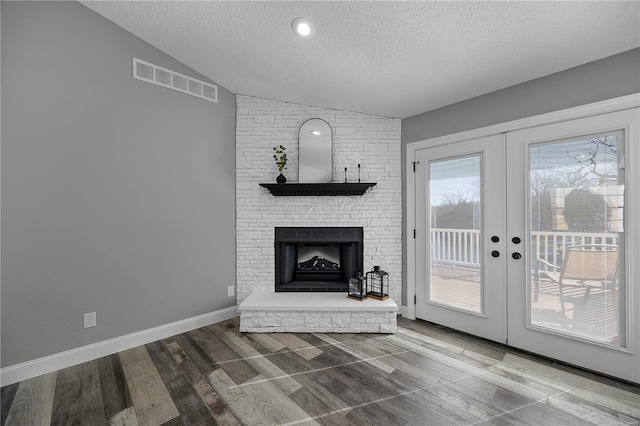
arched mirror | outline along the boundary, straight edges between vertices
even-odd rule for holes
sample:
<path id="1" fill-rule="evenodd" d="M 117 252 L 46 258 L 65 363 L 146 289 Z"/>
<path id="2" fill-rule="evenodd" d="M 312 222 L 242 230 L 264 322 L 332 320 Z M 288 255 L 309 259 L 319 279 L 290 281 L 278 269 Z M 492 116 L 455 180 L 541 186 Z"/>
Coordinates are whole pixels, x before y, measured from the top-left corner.
<path id="1" fill-rule="evenodd" d="M 331 182 L 332 178 L 332 132 L 331 128 L 327 122 L 321 119 L 309 119 L 300 126 L 299 133 L 299 183 L 324 183 Z"/>

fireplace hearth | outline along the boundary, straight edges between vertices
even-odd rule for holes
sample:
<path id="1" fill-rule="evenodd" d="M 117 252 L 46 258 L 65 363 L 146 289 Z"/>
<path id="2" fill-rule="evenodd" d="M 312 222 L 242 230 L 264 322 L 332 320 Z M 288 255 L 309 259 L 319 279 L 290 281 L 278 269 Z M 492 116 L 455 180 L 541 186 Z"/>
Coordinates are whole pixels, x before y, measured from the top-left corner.
<path id="1" fill-rule="evenodd" d="M 348 288 L 348 279 L 363 272 L 363 228 L 359 227 L 276 227 L 275 232 L 275 292 L 346 292 Z"/>

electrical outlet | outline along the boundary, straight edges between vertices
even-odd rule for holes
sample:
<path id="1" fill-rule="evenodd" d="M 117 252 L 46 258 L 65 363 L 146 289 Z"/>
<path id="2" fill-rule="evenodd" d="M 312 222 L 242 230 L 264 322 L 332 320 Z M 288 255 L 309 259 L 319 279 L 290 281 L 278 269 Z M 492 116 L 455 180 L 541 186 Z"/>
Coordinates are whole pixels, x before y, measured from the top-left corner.
<path id="1" fill-rule="evenodd" d="M 92 312 L 90 313 L 85 313 L 83 317 L 84 322 L 83 320 L 84 328 L 96 327 L 94 326 L 98 325 L 96 323 L 96 312 Z"/>
<path id="2" fill-rule="evenodd" d="M 229 286 L 228 289 L 228 297 L 233 297 L 235 292 L 234 286 Z"/>

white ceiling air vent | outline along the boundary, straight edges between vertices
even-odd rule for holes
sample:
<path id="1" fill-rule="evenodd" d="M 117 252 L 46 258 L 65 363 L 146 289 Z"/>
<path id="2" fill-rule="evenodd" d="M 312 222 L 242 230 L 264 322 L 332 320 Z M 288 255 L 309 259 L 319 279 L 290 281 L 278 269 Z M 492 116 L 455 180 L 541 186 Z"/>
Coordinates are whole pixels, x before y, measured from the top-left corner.
<path id="1" fill-rule="evenodd" d="M 214 102 L 218 102 L 218 90 L 217 86 L 187 76 L 176 72 L 141 60 L 133 57 L 133 77 L 140 80 L 178 91 L 210 101 Z"/>

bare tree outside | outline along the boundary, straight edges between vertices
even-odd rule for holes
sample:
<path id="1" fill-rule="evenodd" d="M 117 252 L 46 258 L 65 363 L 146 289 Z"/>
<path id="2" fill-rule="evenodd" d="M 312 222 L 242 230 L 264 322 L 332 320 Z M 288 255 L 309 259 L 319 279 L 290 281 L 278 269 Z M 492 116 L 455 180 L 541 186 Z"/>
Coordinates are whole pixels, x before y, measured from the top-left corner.
<path id="1" fill-rule="evenodd" d="M 607 232 L 611 210 L 604 196 L 598 193 L 597 188 L 615 184 L 617 179 L 617 135 L 607 135 L 562 144 L 542 145 L 532 149 L 530 181 L 531 231 L 568 230 L 586 232 Z M 562 216 L 560 221 L 557 216 Z M 564 224 L 563 228 L 558 224 Z"/>

